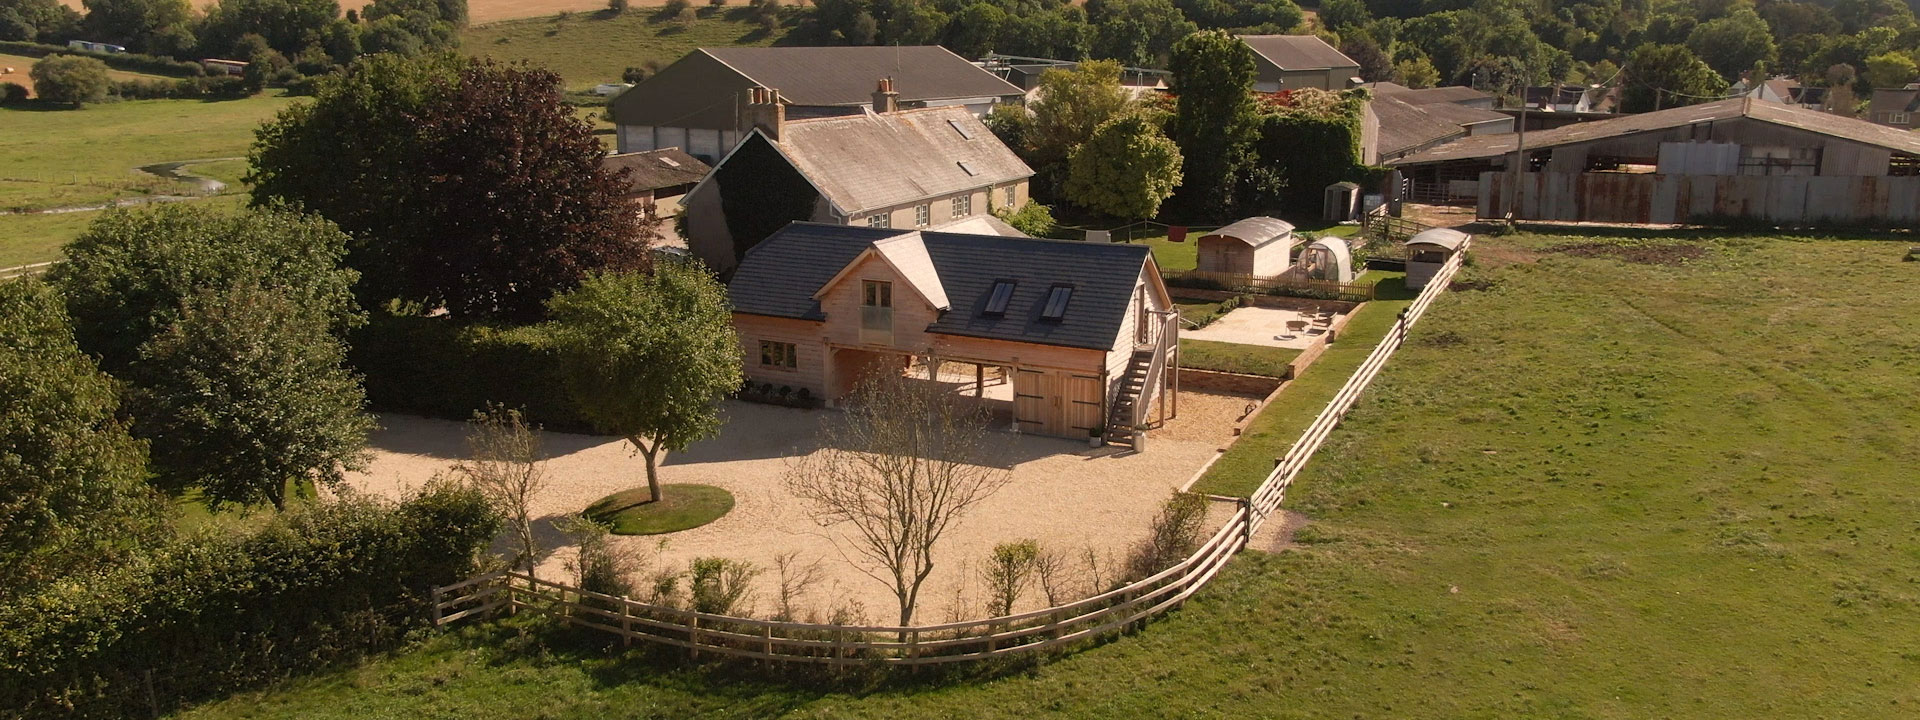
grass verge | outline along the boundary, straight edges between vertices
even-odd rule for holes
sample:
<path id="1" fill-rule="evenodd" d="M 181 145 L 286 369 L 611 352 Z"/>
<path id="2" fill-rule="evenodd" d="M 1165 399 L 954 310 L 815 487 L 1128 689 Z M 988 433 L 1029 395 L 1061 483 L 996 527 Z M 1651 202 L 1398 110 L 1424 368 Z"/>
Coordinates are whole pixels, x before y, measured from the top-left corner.
<path id="1" fill-rule="evenodd" d="M 725 489 L 709 485 L 684 483 L 662 485 L 662 500 L 651 503 L 649 489 L 643 486 L 616 493 L 593 503 L 582 514 L 589 519 L 607 526 L 615 535 L 651 535 L 675 532 L 700 527 L 723 516 L 733 508 L 735 498 Z"/>
<path id="2" fill-rule="evenodd" d="M 1279 378 L 1285 376 L 1289 365 L 1302 352 L 1296 349 L 1182 338 L 1179 342 L 1181 366 L 1187 368 L 1256 375 Z"/>

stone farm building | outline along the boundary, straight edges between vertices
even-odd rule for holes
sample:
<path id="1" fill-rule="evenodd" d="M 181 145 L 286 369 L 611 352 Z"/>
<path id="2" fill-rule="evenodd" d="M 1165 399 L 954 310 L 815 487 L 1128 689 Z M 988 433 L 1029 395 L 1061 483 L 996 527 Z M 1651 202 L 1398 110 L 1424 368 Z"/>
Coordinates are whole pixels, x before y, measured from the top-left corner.
<path id="1" fill-rule="evenodd" d="M 749 95 L 755 88 L 777 88 L 788 119 L 860 115 L 873 109 L 875 83 L 891 77 L 898 108 L 958 106 L 978 118 L 999 102 L 1021 102 L 1024 91 L 939 46 L 868 47 L 766 47 L 697 49 L 611 100 L 608 111 L 617 128 L 617 148 L 623 153 L 677 146 L 708 163 L 717 162 L 753 128 Z"/>
<path id="2" fill-rule="evenodd" d="M 683 196 L 712 169 L 705 163 L 677 148 L 664 148 L 650 151 L 612 154 L 604 157 L 602 166 L 611 171 L 626 170 L 627 197 L 640 211 L 649 215 L 653 214 L 658 202 Z"/>
<path id="3" fill-rule="evenodd" d="M 778 90 L 755 90 L 755 121 L 742 142 L 683 199 L 688 249 L 718 272 L 727 272 L 751 246 L 793 221 L 908 229 L 935 227 L 990 214 L 992 209 L 1015 210 L 1029 201 L 1028 184 L 1033 171 L 965 108 L 955 106 L 892 110 L 888 99 L 880 98 L 881 111 L 841 117 L 788 119 Z"/>
<path id="4" fill-rule="evenodd" d="M 1360 85 L 1360 65 L 1318 37 L 1311 35 L 1241 35 L 1240 37 L 1256 54 L 1256 77 L 1254 89 L 1260 92 L 1274 92 L 1307 88 L 1327 90 L 1343 90 Z"/>
<path id="5" fill-rule="evenodd" d="M 973 394 L 1024 433 L 1083 438 L 1105 428 L 1112 440 L 1125 442 L 1132 426 L 1171 416 L 1176 402 L 1178 320 L 1149 250 L 1142 246 L 804 223 L 793 223 L 749 251 L 728 285 L 748 380 L 806 390 L 831 402 L 847 394 L 867 372 L 902 372 L 928 357 L 973 368 L 978 379 L 990 368 L 1011 379 L 1011 394 L 995 401 Z"/>

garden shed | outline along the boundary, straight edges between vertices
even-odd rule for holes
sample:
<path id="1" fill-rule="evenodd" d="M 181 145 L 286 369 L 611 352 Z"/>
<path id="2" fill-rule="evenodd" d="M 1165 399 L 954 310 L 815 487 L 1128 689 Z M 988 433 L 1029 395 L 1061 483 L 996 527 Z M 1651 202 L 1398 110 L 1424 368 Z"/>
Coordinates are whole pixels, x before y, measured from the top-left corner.
<path id="1" fill-rule="evenodd" d="M 1271 217 L 1259 216 L 1238 221 L 1202 236 L 1196 242 L 1197 258 L 1196 271 L 1233 274 L 1265 278 L 1281 275 L 1291 267 L 1291 252 L 1296 240 L 1292 224 Z"/>
<path id="2" fill-rule="evenodd" d="M 1450 258 L 1471 237 L 1466 233 L 1448 228 L 1432 228 L 1414 235 L 1405 242 L 1407 256 L 1405 286 L 1412 291 L 1424 288 L 1427 283 Z"/>

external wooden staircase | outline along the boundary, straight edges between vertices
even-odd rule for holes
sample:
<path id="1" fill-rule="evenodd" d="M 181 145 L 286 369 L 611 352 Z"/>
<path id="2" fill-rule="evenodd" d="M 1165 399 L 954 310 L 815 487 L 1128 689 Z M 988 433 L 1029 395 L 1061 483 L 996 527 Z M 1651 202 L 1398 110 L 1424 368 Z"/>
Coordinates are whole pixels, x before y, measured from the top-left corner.
<path id="1" fill-rule="evenodd" d="M 1120 380 L 1106 420 L 1105 442 L 1133 447 L 1133 429 L 1137 421 L 1136 404 L 1140 402 L 1149 377 L 1149 371 L 1154 363 L 1156 347 L 1151 345 L 1142 345 L 1134 351 Z"/>

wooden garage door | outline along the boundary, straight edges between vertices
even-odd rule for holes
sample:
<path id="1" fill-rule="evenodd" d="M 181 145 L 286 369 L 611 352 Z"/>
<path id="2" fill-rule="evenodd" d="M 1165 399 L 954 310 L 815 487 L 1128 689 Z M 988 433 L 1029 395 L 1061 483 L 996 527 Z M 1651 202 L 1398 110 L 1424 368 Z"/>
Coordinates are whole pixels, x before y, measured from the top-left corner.
<path id="1" fill-rule="evenodd" d="M 1019 368 L 1014 373 L 1014 417 L 1022 432 L 1055 435 L 1059 434 L 1059 413 L 1053 409 L 1058 399 L 1058 392 L 1055 374 L 1042 370 Z"/>
<path id="2" fill-rule="evenodd" d="M 1102 414 L 1104 393 L 1100 376 L 1064 373 L 1066 422 L 1069 435 L 1083 437 L 1101 425 L 1104 419 Z"/>

